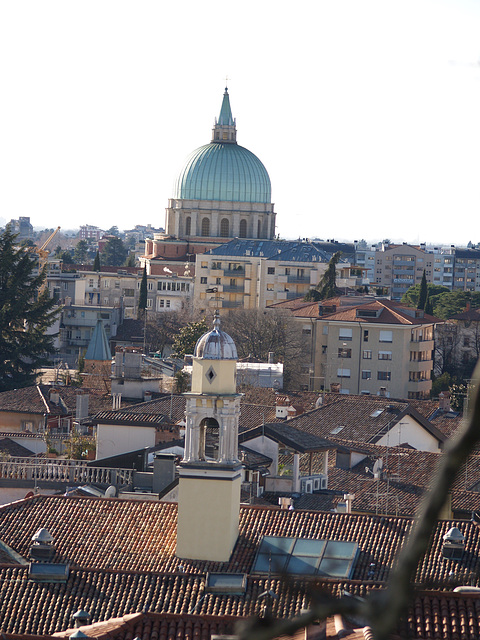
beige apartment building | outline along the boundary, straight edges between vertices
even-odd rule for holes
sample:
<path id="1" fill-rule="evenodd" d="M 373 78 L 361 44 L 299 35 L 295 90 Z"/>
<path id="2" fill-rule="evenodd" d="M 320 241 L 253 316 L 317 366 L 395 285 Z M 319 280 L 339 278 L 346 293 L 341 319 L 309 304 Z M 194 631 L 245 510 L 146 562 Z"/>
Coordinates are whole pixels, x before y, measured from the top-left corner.
<path id="1" fill-rule="evenodd" d="M 302 384 L 303 388 L 310 390 L 334 390 L 346 394 L 380 395 L 395 398 L 429 398 L 432 381 L 435 319 L 421 311 L 390 300 L 356 296 L 343 296 L 318 303 L 306 303 L 276 304 L 273 308 L 290 307 L 292 313 L 310 344 L 310 353 L 306 356 Z"/>
<path id="2" fill-rule="evenodd" d="M 392 299 L 400 300 L 410 287 L 420 283 L 425 269 L 426 278 L 428 283 L 444 284 L 435 278 L 435 255 L 426 251 L 423 245 L 416 247 L 405 244 L 385 247 L 383 251 L 377 251 L 375 255 L 375 285 L 387 288 Z"/>
<path id="3" fill-rule="evenodd" d="M 258 308 L 263 309 L 275 303 L 303 297 L 320 282 L 334 251 L 328 253 L 313 243 L 282 241 L 251 241 L 238 239 L 224 245 L 206 254 L 197 256 L 195 287 L 195 306 L 202 311 L 218 309 L 221 314 L 235 308 L 251 309 Z M 362 282 L 361 271 L 352 266 L 348 260 L 343 260 L 337 266 L 337 286 L 348 288 L 361 286 Z"/>

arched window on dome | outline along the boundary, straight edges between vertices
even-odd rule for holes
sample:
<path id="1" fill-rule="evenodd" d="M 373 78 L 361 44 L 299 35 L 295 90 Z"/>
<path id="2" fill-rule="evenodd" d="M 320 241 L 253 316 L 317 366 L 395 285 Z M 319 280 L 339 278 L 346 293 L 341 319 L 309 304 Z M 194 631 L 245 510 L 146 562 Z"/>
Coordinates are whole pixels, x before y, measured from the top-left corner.
<path id="1" fill-rule="evenodd" d="M 223 237 L 229 237 L 229 223 L 228 219 L 224 218 L 221 220 L 220 227 L 220 236 Z"/>
<path id="2" fill-rule="evenodd" d="M 261 236 L 261 222 L 262 221 L 258 220 L 257 225 L 257 238 L 260 238 Z"/>
<path id="3" fill-rule="evenodd" d="M 191 218 L 192 217 L 188 216 L 185 221 L 185 235 L 187 236 L 191 235 Z"/>
<path id="4" fill-rule="evenodd" d="M 210 222 L 209 218 L 204 218 L 202 219 L 201 232 L 202 237 L 206 237 L 210 235 Z"/>
<path id="5" fill-rule="evenodd" d="M 239 231 L 239 237 L 242 238 L 246 238 L 247 236 L 247 221 L 244 219 L 243 218 L 240 222 Z"/>

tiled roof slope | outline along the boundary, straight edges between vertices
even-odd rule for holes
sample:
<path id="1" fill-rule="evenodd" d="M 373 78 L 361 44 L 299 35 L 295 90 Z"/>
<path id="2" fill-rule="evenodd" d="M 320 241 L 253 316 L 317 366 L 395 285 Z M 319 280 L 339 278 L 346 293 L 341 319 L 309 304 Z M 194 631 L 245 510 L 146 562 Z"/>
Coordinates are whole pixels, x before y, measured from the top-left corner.
<path id="1" fill-rule="evenodd" d="M 407 518 L 381 517 L 293 510 L 289 511 L 272 508 L 240 507 L 239 537 L 229 562 L 223 563 L 178 559 L 175 555 L 177 505 L 172 503 L 89 498 L 72 498 L 61 496 L 36 496 L 0 507 L 0 539 L 23 557 L 28 557 L 30 542 L 35 532 L 41 527 L 47 528 L 55 540 L 57 562 L 68 562 L 74 567 L 121 570 L 175 572 L 181 567 L 187 573 L 210 571 L 247 572 L 251 570 L 259 540 L 265 535 L 341 540 L 357 540 L 361 550 L 352 579 L 367 580 L 371 564 L 375 563 L 375 580 L 385 580 L 396 554 L 411 526 L 412 520 Z M 456 564 L 446 561 L 439 563 L 441 538 L 453 524 L 449 521 L 441 521 L 432 539 L 432 549 L 419 570 L 418 577 L 420 581 L 444 580 L 453 566 L 457 572 L 470 572 L 480 568 L 480 560 L 477 556 L 480 540 L 480 527 L 474 522 L 455 523 L 466 537 L 465 562 Z"/>
<path id="2" fill-rule="evenodd" d="M 222 616 L 210 616 L 165 614 L 140 612 L 126 615 L 101 622 L 80 627 L 80 629 L 87 637 L 99 640 L 130 640 L 135 637 L 144 640 L 150 640 L 154 638 L 161 640 L 173 639 L 177 640 L 210 639 L 212 635 L 231 635 L 234 630 L 236 618 Z M 78 629 L 72 628 L 65 631 L 53 634 L 57 638 L 69 638 Z"/>
<path id="3" fill-rule="evenodd" d="M 9 633 L 24 633 L 47 634 L 63 631 L 71 627 L 73 614 L 80 609 L 88 611 L 92 617 L 92 623 L 108 620 L 140 611 L 151 611 L 185 615 L 194 611 L 197 616 L 247 617 L 260 614 L 264 603 L 259 597 L 264 591 L 271 590 L 279 597 L 272 602 L 272 613 L 277 617 L 292 617 L 299 614 L 309 603 L 308 589 L 312 583 L 301 579 L 286 582 L 280 578 L 250 577 L 247 581 L 246 593 L 239 595 L 215 594 L 205 592 L 205 575 L 167 574 L 97 570 L 72 570 L 66 583 L 53 584 L 44 583 L 36 584 L 28 580 L 28 570 L 24 568 L 6 567 L 0 569 L 0 630 Z M 337 598 L 345 588 L 353 595 L 364 596 L 377 584 L 372 582 L 368 587 L 353 581 L 325 581 L 320 585 Z"/>
<path id="4" fill-rule="evenodd" d="M 441 442 L 445 440 L 443 434 L 433 425 L 414 409 L 410 405 L 407 401 L 397 401 L 385 398 L 380 403 L 377 398 L 369 396 L 355 396 L 341 395 L 336 402 L 332 402 L 312 411 L 303 414 L 288 421 L 291 426 L 314 434 L 322 438 L 331 439 L 334 435 L 337 439 L 360 442 L 375 442 L 389 425 L 395 425 L 404 415 L 410 414 Z M 342 425 L 342 431 L 337 434 L 332 434 L 333 430 Z M 373 415 L 380 410 L 380 415 Z"/>
<path id="5" fill-rule="evenodd" d="M 49 415 L 65 415 L 66 412 L 75 412 L 76 408 L 77 397 L 79 393 L 79 389 L 75 387 L 65 386 L 55 387 L 59 392 L 62 402 L 59 406 L 49 401 L 49 392 L 53 387 L 41 384 L 10 391 L 5 391 L 0 393 L 0 411 L 23 412 L 43 414 L 47 411 Z M 93 390 L 89 390 L 89 413 L 92 414 L 102 409 L 106 409 L 112 407 L 112 397 L 101 392 Z"/>

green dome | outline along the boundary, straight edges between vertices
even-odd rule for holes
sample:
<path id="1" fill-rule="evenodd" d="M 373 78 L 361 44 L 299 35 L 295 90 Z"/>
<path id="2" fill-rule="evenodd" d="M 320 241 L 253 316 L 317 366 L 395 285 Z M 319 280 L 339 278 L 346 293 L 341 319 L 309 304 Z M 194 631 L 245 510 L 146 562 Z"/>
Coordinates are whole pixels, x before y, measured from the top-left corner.
<path id="1" fill-rule="evenodd" d="M 267 171 L 262 163 L 255 155 L 245 148 L 231 143 L 212 142 L 197 149 L 189 156 L 174 185 L 174 199 L 204 200 L 258 203 L 271 203 L 271 184 Z"/>

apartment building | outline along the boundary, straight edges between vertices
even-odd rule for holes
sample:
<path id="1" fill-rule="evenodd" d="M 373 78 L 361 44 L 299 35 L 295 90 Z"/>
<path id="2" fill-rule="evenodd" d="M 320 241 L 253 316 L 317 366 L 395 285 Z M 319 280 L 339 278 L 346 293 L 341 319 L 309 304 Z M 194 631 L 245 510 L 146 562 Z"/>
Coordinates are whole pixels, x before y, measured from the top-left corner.
<path id="1" fill-rule="evenodd" d="M 76 265 L 69 271 L 62 271 L 57 260 L 49 264 L 47 283 L 51 297 L 55 296 L 63 307 L 60 323 L 59 337 L 57 345 L 62 359 L 74 366 L 81 350 L 87 347 L 94 328 L 98 319 L 102 319 L 108 338 L 115 337 L 118 325 L 125 319 L 137 318 L 140 287 L 143 273 L 142 269 L 132 267 L 128 268 L 102 267 L 100 272 L 90 271 L 87 267 Z M 171 311 L 179 311 L 192 304 L 194 289 L 194 270 L 177 264 L 170 267 L 164 267 L 163 275 L 151 275 L 147 277 L 147 310 L 150 314 Z"/>
<path id="2" fill-rule="evenodd" d="M 322 246 L 318 243 L 313 243 L 298 241 L 265 241 L 236 239 L 197 257 L 195 289 L 195 304 L 200 310 L 219 309 L 221 313 L 233 308 L 253 309 L 266 307 L 277 302 L 302 297 L 318 284 L 325 271 L 332 256 L 339 250 L 337 244 Z M 355 268 L 348 259 L 341 259 L 337 267 L 338 275 L 336 284 L 340 287 L 357 287 L 362 285 L 362 271 Z M 353 248 L 351 244 L 348 249 L 353 253 Z"/>
<path id="3" fill-rule="evenodd" d="M 331 389 L 346 394 L 380 395 L 395 398 L 428 398 L 432 382 L 435 318 L 415 309 L 390 300 L 356 296 L 343 296 L 318 303 L 306 303 L 300 301 L 273 305 L 272 309 L 289 308 L 310 345 L 310 351 L 305 360 L 302 387 L 309 390 Z"/>
<path id="4" fill-rule="evenodd" d="M 455 256 L 453 274 L 453 290 L 468 291 L 480 291 L 480 250 L 470 249 L 455 249 Z"/>

